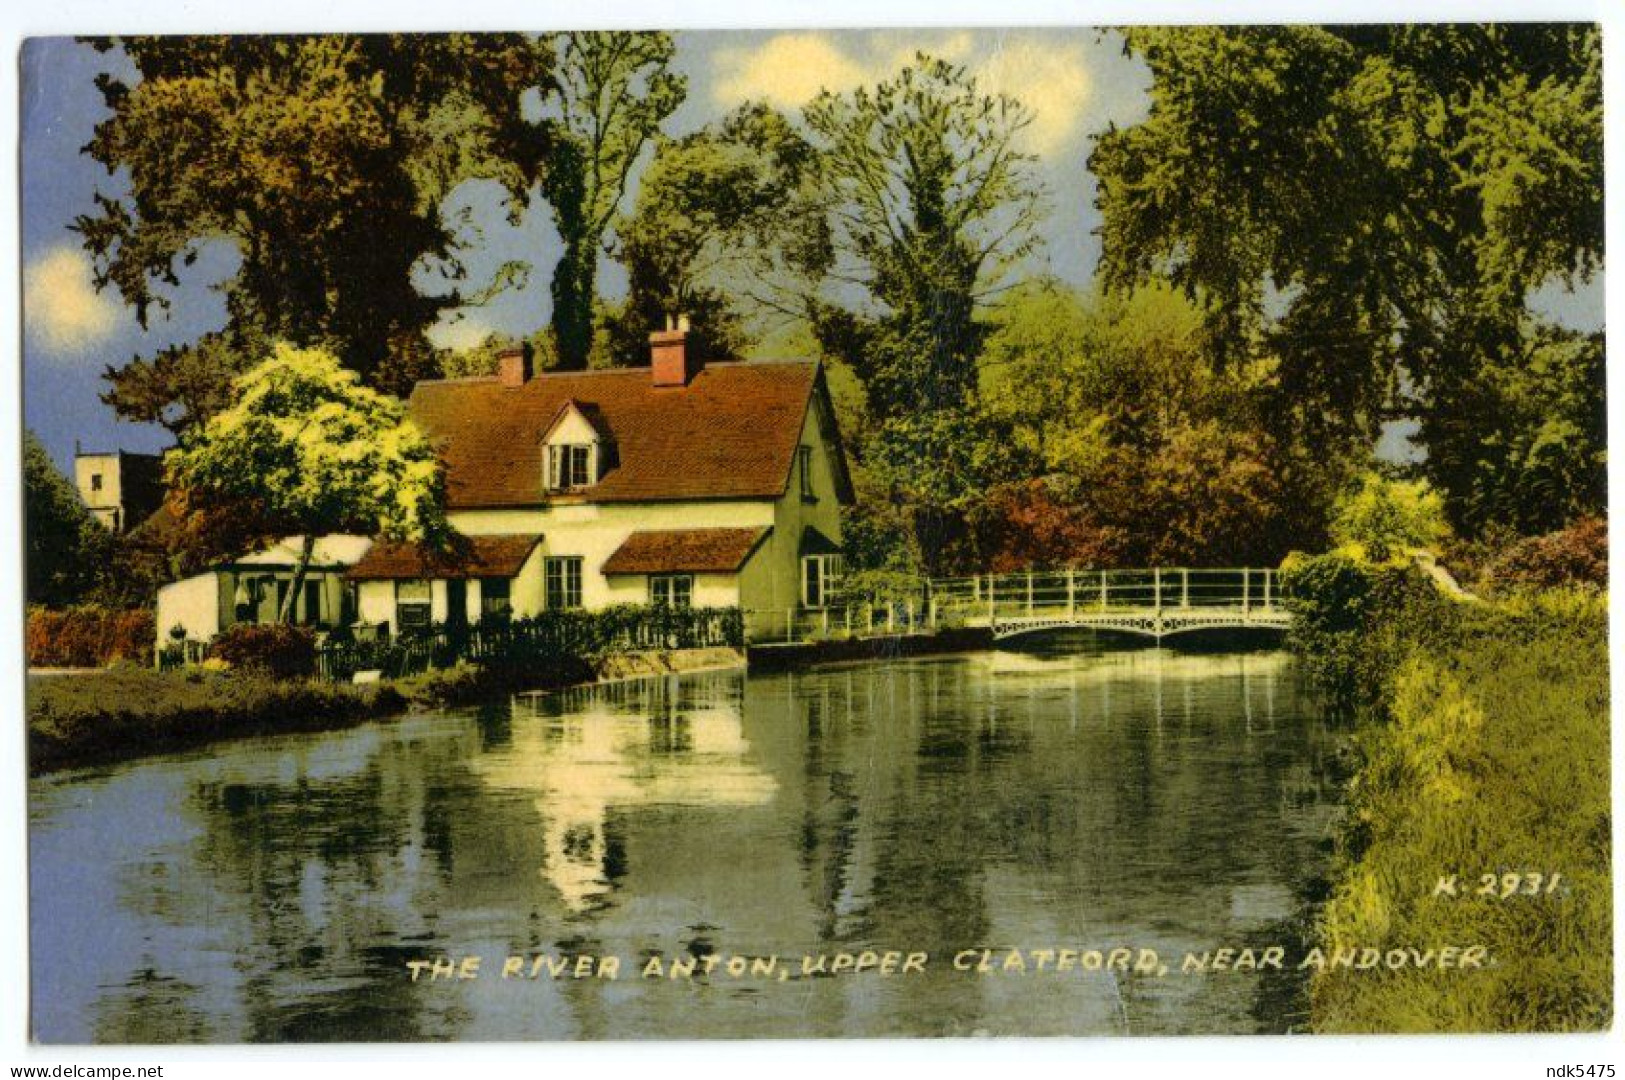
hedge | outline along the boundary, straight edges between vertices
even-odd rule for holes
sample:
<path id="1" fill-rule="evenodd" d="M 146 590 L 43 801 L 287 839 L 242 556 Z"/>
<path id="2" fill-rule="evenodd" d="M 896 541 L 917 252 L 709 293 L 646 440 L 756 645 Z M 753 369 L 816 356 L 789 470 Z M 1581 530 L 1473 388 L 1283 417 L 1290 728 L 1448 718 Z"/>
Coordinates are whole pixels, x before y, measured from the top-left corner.
<path id="1" fill-rule="evenodd" d="M 84 606 L 61 610 L 31 607 L 27 613 L 26 642 L 28 666 L 39 668 L 70 667 L 104 667 L 120 659 L 147 664 L 152 658 L 155 641 L 154 613 L 147 609 L 121 610 Z"/>

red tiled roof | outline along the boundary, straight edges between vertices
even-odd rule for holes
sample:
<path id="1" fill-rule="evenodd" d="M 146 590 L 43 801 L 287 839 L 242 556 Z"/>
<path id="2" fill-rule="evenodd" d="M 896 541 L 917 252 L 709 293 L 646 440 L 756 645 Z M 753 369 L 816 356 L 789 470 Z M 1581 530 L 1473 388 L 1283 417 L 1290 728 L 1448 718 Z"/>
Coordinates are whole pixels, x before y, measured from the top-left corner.
<path id="1" fill-rule="evenodd" d="M 456 536 L 449 551 L 439 551 L 420 544 L 378 540 L 344 576 L 353 580 L 372 580 L 432 578 L 512 577 L 518 573 L 542 537 L 538 535 L 490 535 L 472 537 Z"/>
<path id="2" fill-rule="evenodd" d="M 705 368 L 685 387 L 654 387 L 648 368 L 538 375 L 519 387 L 504 387 L 494 378 L 418 382 L 408 402 L 413 418 L 438 448 L 446 467 L 448 509 L 537 505 L 545 503 L 543 437 L 568 403 L 573 401 L 614 446 L 613 465 L 598 483 L 578 494 L 553 496 L 560 501 L 624 502 L 727 498 L 777 498 L 786 488 L 806 413 L 815 391 L 822 393 L 816 362 L 719 363 Z M 843 470 L 838 469 L 842 500 L 850 496 Z"/>
<path id="3" fill-rule="evenodd" d="M 733 572 L 738 570 L 770 530 L 768 526 L 751 528 L 716 528 L 633 532 L 604 564 L 601 572 L 608 574 L 660 573 L 677 571 L 692 572 Z"/>

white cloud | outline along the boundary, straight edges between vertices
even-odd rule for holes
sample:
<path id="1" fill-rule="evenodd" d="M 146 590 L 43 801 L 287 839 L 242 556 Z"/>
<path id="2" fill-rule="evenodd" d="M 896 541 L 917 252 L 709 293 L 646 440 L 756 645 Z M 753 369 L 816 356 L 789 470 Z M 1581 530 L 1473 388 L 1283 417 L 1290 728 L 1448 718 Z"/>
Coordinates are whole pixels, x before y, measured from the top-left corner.
<path id="1" fill-rule="evenodd" d="M 26 333 L 53 353 L 64 354 L 81 353 L 109 339 L 118 328 L 121 305 L 109 296 L 95 291 L 89 257 L 74 246 L 64 244 L 50 249 L 29 262 L 24 273 L 24 313 Z"/>
<path id="2" fill-rule="evenodd" d="M 479 346 L 495 329 L 475 318 L 447 316 L 442 315 L 442 319 L 428 329 L 427 336 L 433 346 L 459 352 Z"/>
<path id="3" fill-rule="evenodd" d="M 1031 109 L 1035 118 L 1024 134 L 1029 149 L 1045 155 L 1058 154 L 1079 138 L 1094 92 L 1088 49 L 1076 35 L 1047 33 L 960 30 L 916 33 L 885 31 L 862 33 L 797 32 L 774 35 L 757 47 L 727 49 L 718 54 L 719 76 L 713 84 L 713 101 L 724 109 L 748 99 L 762 99 L 780 108 L 800 108 L 825 88 L 838 93 L 888 79 L 921 52 L 967 66 L 983 91 L 1006 93 Z"/>

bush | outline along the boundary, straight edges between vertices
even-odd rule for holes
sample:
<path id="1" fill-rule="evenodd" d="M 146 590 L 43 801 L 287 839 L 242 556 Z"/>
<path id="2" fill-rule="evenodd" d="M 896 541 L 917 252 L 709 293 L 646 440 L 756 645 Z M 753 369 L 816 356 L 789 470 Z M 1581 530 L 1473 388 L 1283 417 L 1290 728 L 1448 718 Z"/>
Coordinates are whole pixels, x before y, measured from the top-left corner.
<path id="1" fill-rule="evenodd" d="M 308 627 L 284 624 L 240 624 L 230 628 L 214 640 L 209 649 L 211 657 L 226 661 L 234 668 L 259 670 L 275 678 L 299 678 L 314 675 L 316 668 L 315 633 Z"/>
<path id="2" fill-rule="evenodd" d="M 27 659 L 30 667 L 104 667 L 120 659 L 144 664 L 151 662 L 155 641 L 154 615 L 149 610 L 118 610 L 85 606 L 61 611 L 35 607 L 29 609 L 26 628 Z"/>
<path id="3" fill-rule="evenodd" d="M 1376 474 L 1365 474 L 1355 489 L 1339 499 L 1333 509 L 1331 532 L 1333 543 L 1346 552 L 1378 564 L 1401 560 L 1412 549 L 1436 547 L 1448 534 L 1442 498 L 1423 481 L 1410 482 L 1388 479 Z"/>
<path id="4" fill-rule="evenodd" d="M 1485 575 L 1488 585 L 1497 591 L 1523 587 L 1552 588 L 1569 586 L 1605 590 L 1608 583 L 1607 530 L 1605 520 L 1598 518 L 1584 518 L 1560 531 L 1515 542 L 1489 563 Z"/>

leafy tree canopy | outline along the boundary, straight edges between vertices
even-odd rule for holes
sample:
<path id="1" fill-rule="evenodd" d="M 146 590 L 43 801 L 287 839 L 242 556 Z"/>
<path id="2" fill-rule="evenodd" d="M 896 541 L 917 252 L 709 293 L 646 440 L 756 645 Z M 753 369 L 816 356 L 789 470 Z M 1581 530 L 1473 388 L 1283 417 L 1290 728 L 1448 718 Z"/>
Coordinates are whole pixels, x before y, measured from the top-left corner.
<path id="1" fill-rule="evenodd" d="M 186 436 L 166 460 L 171 487 L 199 496 L 210 505 L 242 509 L 244 514 L 305 538 L 303 554 L 281 616 L 285 620 L 302 581 L 318 535 L 347 532 L 440 542 L 449 534 L 443 515 L 443 479 L 437 455 L 397 399 L 367 388 L 330 353 L 277 344 L 270 357 L 237 379 L 234 403 Z"/>
<path id="2" fill-rule="evenodd" d="M 112 544 L 112 535 L 92 517 L 69 480 L 58 470 L 34 432 L 25 429 L 23 440 L 26 552 L 25 556 L 26 596 L 29 603 L 61 608 L 80 600 L 91 588 Z"/>
<path id="3" fill-rule="evenodd" d="M 130 182 L 127 196 L 96 195 L 96 212 L 80 216 L 74 224 L 96 262 L 98 286 L 112 286 L 146 324 L 152 311 L 170 305 L 165 292 L 211 240 L 230 243 L 242 261 L 225 284 L 230 347 L 253 353 L 275 338 L 330 351 L 374 385 L 404 391 L 433 359 L 421 334 L 443 311 L 469 300 L 457 290 L 428 296 L 414 284 L 414 270 L 433 263 L 456 282 L 465 274 L 440 207 L 446 194 L 466 179 L 489 178 L 504 184 L 518 213 L 543 167 L 548 146 L 520 111 L 526 89 L 551 86 L 552 48 L 529 35 L 135 36 L 92 41 L 99 50 L 122 49 L 139 78 L 99 77 L 99 87 L 112 114 L 97 127 L 86 153 Z M 219 359 L 208 343 L 194 357 L 179 349 L 110 374 L 112 403 L 131 419 L 196 420 L 198 401 L 217 392 L 199 387 Z"/>
<path id="4" fill-rule="evenodd" d="M 552 281 L 554 335 L 561 369 L 578 370 L 587 367 L 594 339 L 597 262 L 608 230 L 619 210 L 629 173 L 662 121 L 680 105 L 686 95 L 686 79 L 669 68 L 676 50 L 670 33 L 654 32 L 597 31 L 555 34 L 557 79 L 544 125 L 549 131 L 550 160 L 542 185 L 553 209 L 564 248 Z"/>
<path id="5" fill-rule="evenodd" d="M 1200 300 L 1215 356 L 1224 359 L 1268 353 L 1280 363 L 1281 413 L 1339 443 L 1371 431 L 1396 398 L 1420 417 L 1430 472 L 1457 518 L 1475 484 L 1483 432 L 1464 422 L 1477 386 L 1524 349 L 1528 294 L 1549 280 L 1586 280 L 1602 262 L 1601 47 L 1594 25 L 1543 25 L 1145 28 L 1125 31 L 1126 46 L 1152 69 L 1152 109 L 1144 122 L 1103 135 L 1090 159 L 1104 216 L 1104 276 L 1115 287 L 1166 277 Z"/>

